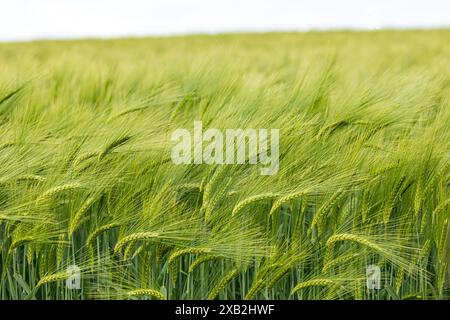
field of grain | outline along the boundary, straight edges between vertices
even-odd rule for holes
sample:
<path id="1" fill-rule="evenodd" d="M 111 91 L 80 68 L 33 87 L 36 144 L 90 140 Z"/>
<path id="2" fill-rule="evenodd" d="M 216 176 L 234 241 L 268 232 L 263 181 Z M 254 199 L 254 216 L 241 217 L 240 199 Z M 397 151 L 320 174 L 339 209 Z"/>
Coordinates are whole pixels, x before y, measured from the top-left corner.
<path id="1" fill-rule="evenodd" d="M 250 34 L 109 40 L 49 41 L 0 44 L 0 299 L 434 299 L 449 299 L 450 205 L 450 30 L 420 31 L 330 32 Z M 275 175 L 261 176 L 258 164 L 220 165 L 196 164 L 175 165 L 171 160 L 171 133 L 178 128 L 192 129 L 195 120 L 210 128 L 272 128 L 280 130 L 279 170 Z M 367 266 L 380 267 L 380 289 L 367 288 Z M 67 288 L 68 266 L 80 267 L 80 289 Z"/>

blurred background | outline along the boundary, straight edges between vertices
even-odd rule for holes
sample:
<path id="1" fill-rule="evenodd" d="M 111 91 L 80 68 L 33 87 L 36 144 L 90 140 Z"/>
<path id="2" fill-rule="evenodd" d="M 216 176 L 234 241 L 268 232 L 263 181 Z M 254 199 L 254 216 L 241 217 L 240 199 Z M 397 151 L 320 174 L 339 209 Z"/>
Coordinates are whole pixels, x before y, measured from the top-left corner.
<path id="1" fill-rule="evenodd" d="M 387 28 L 441 28 L 450 26 L 450 0 L 342 0 L 338 1 L 328 0 L 299 1 L 289 0 L 228 0 L 224 1 L 200 0 L 14 0 L 1 0 L 0 41 L 15 41 L 40 39 L 99 38 L 136 36 L 206 33 L 324 30 L 331 29 L 354 29 L 373 30 Z"/>

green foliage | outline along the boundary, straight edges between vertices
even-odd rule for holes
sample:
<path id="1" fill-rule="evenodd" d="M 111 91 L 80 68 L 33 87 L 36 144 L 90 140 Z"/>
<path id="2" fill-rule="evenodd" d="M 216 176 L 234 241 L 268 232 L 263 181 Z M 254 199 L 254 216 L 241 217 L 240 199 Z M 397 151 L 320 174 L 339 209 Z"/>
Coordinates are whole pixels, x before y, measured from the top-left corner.
<path id="1" fill-rule="evenodd" d="M 91 41 L 11 43 L 0 46 L 0 299 L 365 299 L 448 299 L 450 276 L 449 197 L 450 127 L 449 29 L 424 31 L 404 31 L 255 34 Z M 206 128 L 280 128 L 280 171 L 274 176 L 261 176 L 257 165 L 174 165 L 170 160 L 170 133 L 177 128 L 192 129 L 194 120 L 201 120 Z M 366 266 L 373 264 L 381 266 L 382 288 L 376 291 L 365 288 Z M 81 268 L 81 290 L 66 289 L 67 266 L 75 264 Z"/>

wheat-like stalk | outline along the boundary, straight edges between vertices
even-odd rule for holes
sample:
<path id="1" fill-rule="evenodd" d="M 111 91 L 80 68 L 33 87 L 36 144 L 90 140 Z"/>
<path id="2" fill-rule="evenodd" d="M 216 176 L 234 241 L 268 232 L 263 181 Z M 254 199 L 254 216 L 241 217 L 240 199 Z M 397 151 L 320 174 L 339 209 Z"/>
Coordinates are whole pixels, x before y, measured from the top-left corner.
<path id="1" fill-rule="evenodd" d="M 38 175 L 30 174 L 25 174 L 27 175 L 22 175 L 17 177 L 17 181 L 29 181 L 34 182 L 41 183 L 46 181 L 46 178 Z"/>
<path id="2" fill-rule="evenodd" d="M 79 226 L 80 221 L 84 214 L 94 202 L 97 199 L 94 197 L 89 197 L 78 210 L 75 214 L 73 218 L 70 222 L 69 229 L 69 235 L 71 235 L 76 231 Z"/>
<path id="3" fill-rule="evenodd" d="M 126 260 L 128 260 L 130 256 L 131 256 L 134 251 L 133 252 L 136 243 L 133 240 L 126 245 L 126 248 L 123 254 L 123 258 Z"/>
<path id="4" fill-rule="evenodd" d="M 45 276 L 47 268 L 47 255 L 41 253 L 38 258 L 38 263 L 37 261 L 38 269 L 38 274 L 41 278 Z"/>
<path id="5" fill-rule="evenodd" d="M 144 245 L 141 245 L 136 248 L 138 249 L 135 249 L 135 244 L 134 242 L 130 242 L 124 252 L 123 256 L 124 260 L 132 259 L 140 254 L 140 252 L 144 249 Z"/>
<path id="6" fill-rule="evenodd" d="M 337 282 L 336 284 L 332 285 L 331 285 L 324 298 L 324 300 L 333 300 L 337 298 L 335 297 L 338 297 L 339 290 L 341 289 L 341 283 Z"/>
<path id="7" fill-rule="evenodd" d="M 280 208 L 282 204 L 305 195 L 308 192 L 304 191 L 298 191 L 285 196 L 278 199 L 273 205 L 269 213 L 269 217 L 273 215 L 274 212 Z"/>
<path id="8" fill-rule="evenodd" d="M 88 237 L 86 241 L 86 245 L 87 247 L 91 247 L 93 242 L 98 236 L 107 231 L 121 226 L 120 225 L 119 223 L 111 223 L 99 227 L 92 232 Z"/>
<path id="9" fill-rule="evenodd" d="M 173 247 L 169 245 L 167 245 L 163 243 L 157 243 L 156 246 L 156 261 L 159 263 L 161 263 L 164 257 Z"/>
<path id="10" fill-rule="evenodd" d="M 449 205 L 450 205 L 450 198 L 448 198 L 440 204 L 434 209 L 432 213 L 432 217 L 434 217 L 436 219 L 441 212 Z"/>
<path id="11" fill-rule="evenodd" d="M 252 284 L 252 285 L 247 293 L 244 298 L 246 300 L 250 300 L 261 290 L 265 283 L 264 279 L 262 278 L 258 278 L 260 279 L 256 279 Z"/>
<path id="12" fill-rule="evenodd" d="M 210 300 L 214 300 L 225 287 L 239 274 L 239 269 L 235 268 L 234 268 L 222 277 L 218 283 L 212 288 L 208 295 L 207 299 Z"/>
<path id="13" fill-rule="evenodd" d="M 66 234 L 61 234 L 59 237 L 59 239 L 56 252 L 56 259 L 58 268 L 60 266 L 61 266 L 62 263 L 64 258 L 64 252 L 66 243 L 65 242 Z"/>
<path id="14" fill-rule="evenodd" d="M 140 241 L 151 240 L 159 237 L 161 233 L 153 232 L 138 232 L 124 237 L 117 242 L 115 247 L 114 248 L 114 252 L 117 253 L 120 251 L 123 246 L 130 242 Z"/>
<path id="15" fill-rule="evenodd" d="M 202 264 L 209 261 L 221 259 L 224 257 L 219 255 L 206 254 L 204 255 L 202 255 L 196 259 L 192 262 L 189 268 L 189 272 L 192 272 L 198 267 Z"/>
<path id="16" fill-rule="evenodd" d="M 182 110 L 188 103 L 192 101 L 195 96 L 195 92 L 191 92 L 191 93 L 186 94 L 177 104 L 171 115 L 170 120 L 170 122 L 174 121 L 176 117 L 180 110 Z"/>
<path id="17" fill-rule="evenodd" d="M 414 204 L 414 212 L 417 217 L 419 213 L 422 205 L 422 197 L 423 193 L 422 189 L 422 185 L 425 179 L 424 177 L 425 173 L 425 172 L 423 169 L 420 175 L 419 174 L 419 179 L 418 179 L 415 192 L 413 206 Z"/>
<path id="18" fill-rule="evenodd" d="M 218 167 L 211 178 L 206 184 L 203 190 L 203 202 L 207 204 L 210 200 L 210 196 L 211 198 L 212 191 L 215 185 L 226 172 L 226 167 L 227 166 L 223 165 L 219 167 Z"/>
<path id="19" fill-rule="evenodd" d="M 34 248 L 34 247 L 31 242 L 30 244 L 27 245 L 26 252 L 26 257 L 28 265 L 31 265 L 34 261 L 34 253 L 35 255 Z"/>
<path id="20" fill-rule="evenodd" d="M 424 258 L 427 257 L 430 253 L 432 247 L 432 243 L 431 240 L 428 239 L 423 246 L 420 251 L 419 250 L 417 256 L 418 261 L 419 261 Z"/>
<path id="21" fill-rule="evenodd" d="M 100 152 L 94 151 L 90 152 L 87 152 L 83 154 L 76 158 L 75 162 L 74 160 L 74 165 L 75 167 L 79 165 L 82 162 L 91 158 L 97 157 L 99 153 Z"/>
<path id="22" fill-rule="evenodd" d="M 426 228 L 427 228 L 429 220 L 429 215 L 427 210 L 423 210 L 423 213 L 421 217 L 420 218 L 420 232 L 423 233 Z"/>
<path id="23" fill-rule="evenodd" d="M 150 267 L 151 261 L 151 257 L 150 253 L 146 250 L 147 251 L 144 251 L 141 264 L 141 275 L 142 281 L 145 285 L 146 284 L 150 277 L 151 268 Z"/>
<path id="24" fill-rule="evenodd" d="M 224 183 L 218 192 L 215 193 L 211 200 L 206 204 L 205 213 L 205 219 L 207 219 L 216 207 L 218 202 L 220 201 L 225 194 L 227 189 L 229 185 L 229 181 L 228 183 Z"/>
<path id="25" fill-rule="evenodd" d="M 176 265 L 176 260 L 177 258 L 187 254 L 205 254 L 210 252 L 212 251 L 208 248 L 186 248 L 182 249 L 176 250 L 169 256 L 168 261 L 168 267 L 170 271 L 171 269 L 172 280 L 174 284 L 175 285 L 177 278 L 178 271 Z"/>
<path id="26" fill-rule="evenodd" d="M 369 194 L 366 190 L 365 192 L 363 192 L 361 203 L 361 218 L 363 223 L 365 223 L 369 215 L 370 208 L 369 207 Z"/>
<path id="27" fill-rule="evenodd" d="M 289 270 L 293 267 L 293 263 L 288 263 L 284 265 L 279 267 L 278 269 L 273 275 L 267 284 L 267 287 L 269 290 L 273 288 L 278 281 L 285 275 L 287 274 Z"/>
<path id="28" fill-rule="evenodd" d="M 385 223 L 389 222 L 390 216 L 394 207 L 396 200 L 397 200 L 402 187 L 405 180 L 405 176 L 403 176 L 395 185 L 387 202 L 383 213 L 383 219 L 384 223 Z"/>
<path id="29" fill-rule="evenodd" d="M 103 159 L 106 155 L 116 148 L 128 142 L 132 137 L 133 136 L 125 136 L 115 140 L 106 146 L 98 155 L 98 160 L 99 160 Z"/>
<path id="30" fill-rule="evenodd" d="M 354 283 L 353 288 L 354 286 L 354 292 L 355 300 L 363 300 L 363 288 L 364 286 L 362 282 L 364 281 L 360 280 L 355 280 Z"/>
<path id="31" fill-rule="evenodd" d="M 449 263 L 448 262 L 448 258 L 447 253 L 448 247 L 447 242 L 449 230 L 448 227 L 448 219 L 445 219 L 442 226 L 441 233 L 439 237 L 438 246 L 438 256 L 440 261 L 444 263 L 445 262 Z"/>
<path id="32" fill-rule="evenodd" d="M 325 251 L 323 259 L 323 264 L 324 266 L 331 262 L 333 260 L 334 254 L 334 245 L 330 245 L 325 247 Z"/>
<path id="33" fill-rule="evenodd" d="M 396 276 L 396 281 L 395 286 L 397 294 L 399 294 L 403 281 L 405 270 L 403 267 L 400 267 Z"/>
<path id="34" fill-rule="evenodd" d="M 169 256 L 168 261 L 168 263 L 169 267 L 174 265 L 176 261 L 176 259 L 184 255 L 191 254 L 207 254 L 211 252 L 211 249 L 207 248 L 185 248 L 183 249 L 176 250 Z"/>
<path id="35" fill-rule="evenodd" d="M 131 298 L 132 297 L 147 296 L 160 300 L 166 300 L 166 298 L 160 291 L 153 289 L 136 289 L 126 293 L 127 296 Z"/>
<path id="36" fill-rule="evenodd" d="M 266 193 L 258 195 L 252 196 L 241 201 L 233 208 L 232 212 L 232 216 L 236 215 L 239 212 L 244 208 L 250 204 L 261 201 L 266 200 L 272 199 L 278 196 L 274 193 Z"/>
<path id="37" fill-rule="evenodd" d="M 17 248 L 28 242 L 30 242 L 34 240 L 34 237 L 30 236 L 26 237 L 24 237 L 14 241 L 10 246 L 9 248 L 9 252 L 8 253 L 10 254 Z"/>
<path id="38" fill-rule="evenodd" d="M 343 233 L 344 234 L 339 234 L 329 237 L 326 243 L 326 247 L 332 247 L 334 243 L 342 241 L 349 241 L 357 243 L 372 249 L 380 253 L 385 253 L 385 251 L 383 248 L 360 235 L 351 234 Z"/>
<path id="39" fill-rule="evenodd" d="M 65 280 L 71 276 L 71 273 L 67 272 L 59 272 L 54 274 L 42 277 L 39 281 L 36 286 L 36 289 L 41 287 L 43 285 L 49 283 L 58 281 Z"/>
<path id="40" fill-rule="evenodd" d="M 292 289 L 291 294 L 293 294 L 296 292 L 305 288 L 319 286 L 331 286 L 337 284 L 338 284 L 338 282 L 334 280 L 330 279 L 314 279 L 312 280 L 304 281 L 298 284 Z"/>
<path id="41" fill-rule="evenodd" d="M 321 223 L 328 213 L 333 207 L 335 207 L 336 203 L 340 201 L 340 199 L 344 196 L 343 189 L 339 189 L 318 209 L 311 223 L 311 227 L 309 228 L 312 228 L 317 225 L 319 227 Z"/>
<path id="42" fill-rule="evenodd" d="M 450 165 L 450 161 L 447 160 L 443 166 L 438 170 L 437 174 L 433 176 L 433 178 L 429 180 L 429 181 L 425 187 L 423 193 L 422 198 L 426 198 L 430 192 L 434 189 L 435 185 L 435 181 L 441 177 L 446 174 L 449 169 Z"/>
<path id="43" fill-rule="evenodd" d="M 51 188 L 42 194 L 37 199 L 38 203 L 46 199 L 52 198 L 54 196 L 60 193 L 73 190 L 79 189 L 83 186 L 80 183 L 76 182 L 73 182 Z"/>

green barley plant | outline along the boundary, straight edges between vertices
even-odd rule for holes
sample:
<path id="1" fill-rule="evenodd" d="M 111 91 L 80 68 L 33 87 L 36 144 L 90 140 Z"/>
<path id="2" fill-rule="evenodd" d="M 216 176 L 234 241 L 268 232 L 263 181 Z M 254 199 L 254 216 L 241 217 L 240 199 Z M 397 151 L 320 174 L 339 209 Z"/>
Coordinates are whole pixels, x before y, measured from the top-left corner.
<path id="1" fill-rule="evenodd" d="M 449 29 L 420 31 L 324 32 L 248 34 L 105 40 L 45 41 L 0 44 L 0 277 L 0 299 L 371 299 L 450 299 L 450 90 Z M 182 127 L 192 132 L 194 121 L 201 121 L 205 129 L 263 128 L 280 130 L 279 169 L 275 175 L 260 175 L 260 165 L 251 164 L 248 158 L 243 164 L 174 164 L 171 159 L 171 132 Z M 380 270 L 380 288 L 367 287 L 367 267 L 376 265 Z M 73 275 L 67 269 L 75 264 L 80 270 L 80 288 L 69 288 L 66 283 Z"/>

